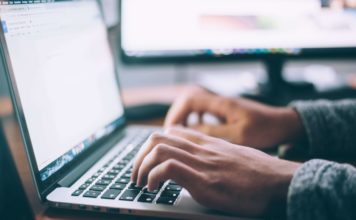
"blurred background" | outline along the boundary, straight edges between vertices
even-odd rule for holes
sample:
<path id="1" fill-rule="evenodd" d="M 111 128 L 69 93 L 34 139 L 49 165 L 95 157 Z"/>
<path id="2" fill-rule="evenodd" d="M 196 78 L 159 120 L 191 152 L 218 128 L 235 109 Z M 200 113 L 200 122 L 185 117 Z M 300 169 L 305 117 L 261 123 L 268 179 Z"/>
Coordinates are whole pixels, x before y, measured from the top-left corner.
<path id="1" fill-rule="evenodd" d="M 130 89 L 162 85 L 193 84 L 202 85 L 220 94 L 231 96 L 250 95 L 261 97 L 269 96 L 267 102 L 274 103 L 283 94 L 283 100 L 276 104 L 284 104 L 294 98 L 340 98 L 354 96 L 353 91 L 356 86 L 356 64 L 355 60 L 356 36 L 356 19 L 353 1 L 329 0 L 256 0 L 247 2 L 238 0 L 209 1 L 195 0 L 150 0 L 146 1 L 136 0 L 100 0 L 113 49 L 117 59 L 122 89 Z M 7 91 L 4 74 L 0 74 L 0 95 L 4 96 Z M 277 89 L 269 95 L 271 84 L 275 87 L 281 87 L 281 90 Z M 3 62 L 1 68 L 3 72 Z"/>
<path id="2" fill-rule="evenodd" d="M 160 85 L 193 84 L 201 85 L 222 95 L 233 96 L 245 95 L 274 104 L 283 105 L 294 99 L 315 99 L 319 98 L 338 99 L 354 96 L 356 66 L 355 58 L 356 50 L 356 23 L 355 2 L 351 0 L 345 1 L 333 0 L 270 0 L 266 1 L 256 0 L 252 1 L 226 0 L 221 1 L 185 0 L 155 0 L 145 1 L 135 0 L 127 1 L 103 0 L 102 2 L 114 49 L 118 58 L 119 77 L 123 88 L 154 87 Z"/>
<path id="3" fill-rule="evenodd" d="M 275 105 L 285 105 L 296 99 L 339 99 L 356 98 L 356 0 L 170 0 L 99 0 L 108 30 L 113 53 L 115 54 L 120 81 L 129 109 L 131 119 L 147 118 L 164 115 L 173 99 L 182 91 L 180 86 L 189 85 L 201 85 L 219 94 L 233 97 L 244 96 Z M 14 138 L 15 153 L 22 149 L 20 133 L 8 122 L 15 121 L 6 80 L 4 61 L 0 58 L 0 119 L 7 127 L 6 135 Z M 31 179 L 28 168 L 20 167 L 21 179 Z M 33 189 L 28 191 L 31 203 L 40 206 Z M 14 154 L 15 160 L 24 163 L 25 154 L 22 150 L 20 155 Z M 161 103 L 162 106 L 153 106 L 148 112 L 146 107 Z"/>

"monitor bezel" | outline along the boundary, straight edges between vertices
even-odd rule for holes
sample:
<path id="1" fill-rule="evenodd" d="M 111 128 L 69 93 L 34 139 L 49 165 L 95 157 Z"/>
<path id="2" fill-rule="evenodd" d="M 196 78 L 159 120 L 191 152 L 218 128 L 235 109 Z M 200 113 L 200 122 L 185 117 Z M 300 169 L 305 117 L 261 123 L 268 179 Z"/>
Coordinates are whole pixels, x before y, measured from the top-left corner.
<path id="1" fill-rule="evenodd" d="M 284 60 L 292 60 L 315 59 L 339 59 L 356 58 L 356 47 L 342 48 L 322 48 L 301 49 L 301 54 L 241 54 L 219 55 L 209 55 L 175 56 L 163 56 L 139 57 L 131 56 L 127 55 L 126 51 L 121 47 L 121 40 L 119 45 L 120 55 L 120 59 L 126 64 L 134 64 L 175 63 L 186 63 L 215 62 L 230 61 L 235 62 L 258 61 L 266 61 L 277 58 Z"/>
<path id="2" fill-rule="evenodd" d="M 59 170 L 44 181 L 41 180 L 40 171 L 38 168 L 28 128 L 24 114 L 16 81 L 4 33 L 2 26 L 0 29 L 1 57 L 5 64 L 5 74 L 11 98 L 21 135 L 23 141 L 31 172 L 39 198 L 43 201 L 45 201 L 46 196 L 56 187 L 59 180 L 60 180 L 89 156 L 97 151 L 103 143 L 109 139 L 126 125 L 125 108 L 123 108 L 123 115 L 117 118 L 112 122 L 118 122 L 116 128 L 108 134 L 99 139 L 91 146 L 78 155 L 75 159 L 65 165 Z M 118 72 L 117 63 L 113 51 L 111 51 L 112 57 L 115 67 L 115 76 L 117 85 L 119 89 L 118 100 L 123 100 L 118 77 Z M 102 13 L 100 9 L 102 24 L 106 27 L 103 18 Z M 98 0 L 90 0 L 96 3 L 97 7 L 99 7 Z M 106 28 L 108 44 L 110 44 L 109 40 L 109 36 Z M 59 3 L 57 2 L 47 2 L 46 4 Z M 75 0 L 67 0 L 70 1 L 77 1 Z"/>

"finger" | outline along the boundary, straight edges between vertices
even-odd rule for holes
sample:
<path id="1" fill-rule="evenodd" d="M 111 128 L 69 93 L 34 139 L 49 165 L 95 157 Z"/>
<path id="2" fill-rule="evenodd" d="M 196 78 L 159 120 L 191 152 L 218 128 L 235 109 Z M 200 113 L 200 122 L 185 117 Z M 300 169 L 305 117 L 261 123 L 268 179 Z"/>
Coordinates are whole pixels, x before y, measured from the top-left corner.
<path id="1" fill-rule="evenodd" d="M 203 178 L 200 172 L 189 166 L 185 164 L 174 159 L 169 159 L 152 169 L 148 176 L 148 189 L 151 191 L 157 189 L 160 183 L 169 179 L 173 180 L 183 187 L 187 189 L 189 192 L 194 193 L 196 187 L 201 186 Z"/>
<path id="2" fill-rule="evenodd" d="M 204 121 L 204 114 L 206 113 L 202 112 L 198 112 L 198 124 L 202 124 Z"/>
<path id="3" fill-rule="evenodd" d="M 218 117 L 225 118 L 227 110 L 226 108 L 227 106 L 223 104 L 226 100 L 225 98 L 216 96 L 211 94 L 206 94 L 198 95 L 192 94 L 190 95 L 181 97 L 173 104 L 167 115 L 165 122 L 165 127 L 167 127 L 178 124 L 185 124 L 188 116 L 191 112 L 208 112 L 217 115 Z"/>
<path id="4" fill-rule="evenodd" d="M 153 149 L 155 145 L 161 144 L 165 144 L 176 147 L 194 154 L 200 147 L 195 144 L 181 138 L 172 136 L 173 135 L 166 135 L 155 133 L 150 136 L 150 137 L 145 143 L 142 147 L 137 155 L 134 163 L 132 175 L 131 179 L 134 183 L 136 181 L 139 167 L 140 167 L 143 160 L 148 153 Z"/>
<path id="5" fill-rule="evenodd" d="M 207 141 L 205 135 L 202 133 L 196 130 L 191 129 L 180 126 L 176 126 L 174 127 L 170 127 L 166 129 L 165 130 L 165 134 L 171 135 L 188 140 L 199 145 L 202 144 L 203 144 Z"/>
<path id="6" fill-rule="evenodd" d="M 191 167 L 200 168 L 204 165 L 204 161 L 200 160 L 198 157 L 178 148 L 163 144 L 159 144 L 145 157 L 139 169 L 137 179 L 137 185 L 142 186 L 146 185 L 147 181 L 147 177 L 150 171 L 156 166 L 170 159 L 174 159 L 179 161 Z"/>

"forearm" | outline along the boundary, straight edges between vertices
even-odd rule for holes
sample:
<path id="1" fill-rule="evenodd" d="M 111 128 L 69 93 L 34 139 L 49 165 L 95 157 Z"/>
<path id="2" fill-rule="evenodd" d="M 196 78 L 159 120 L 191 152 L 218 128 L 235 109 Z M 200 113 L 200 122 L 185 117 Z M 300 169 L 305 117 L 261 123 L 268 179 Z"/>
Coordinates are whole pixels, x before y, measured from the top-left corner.
<path id="1" fill-rule="evenodd" d="M 341 158 L 356 158 L 356 100 L 344 100 L 346 101 L 332 102 L 328 101 L 306 102 L 296 102 L 291 105 L 298 113 L 302 121 L 308 143 L 305 150 L 309 157 L 334 158 L 340 157 Z"/>
<path id="2" fill-rule="evenodd" d="M 298 169 L 293 178 L 289 188 L 287 207 L 287 215 L 289 220 L 306 220 L 310 219 L 314 220 L 323 219 L 356 219 L 356 211 L 355 207 L 356 201 L 356 169 L 352 166 L 321 160 L 311 160 Z"/>

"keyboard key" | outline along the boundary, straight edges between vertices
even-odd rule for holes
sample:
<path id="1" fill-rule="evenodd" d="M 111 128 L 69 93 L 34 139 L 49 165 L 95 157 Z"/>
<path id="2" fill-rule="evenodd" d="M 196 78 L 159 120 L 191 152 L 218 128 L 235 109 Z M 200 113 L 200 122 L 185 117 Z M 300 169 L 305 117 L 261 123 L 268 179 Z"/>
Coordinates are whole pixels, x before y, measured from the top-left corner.
<path id="1" fill-rule="evenodd" d="M 78 188 L 81 190 L 83 190 L 87 188 L 87 186 L 88 188 L 90 184 L 86 183 L 84 184 L 83 184 Z"/>
<path id="2" fill-rule="evenodd" d="M 135 183 L 131 183 L 128 188 L 129 189 L 130 189 L 140 190 L 144 187 L 138 186 L 137 187 Z"/>
<path id="3" fill-rule="evenodd" d="M 115 183 L 111 185 L 110 188 L 110 189 L 123 190 L 125 188 L 126 184 L 116 183 Z"/>
<path id="4" fill-rule="evenodd" d="M 105 170 L 105 168 L 101 168 L 97 171 L 100 172 L 104 172 Z"/>
<path id="5" fill-rule="evenodd" d="M 181 191 L 182 189 L 182 187 L 178 185 L 168 185 L 165 189 L 165 190 L 172 191 Z"/>
<path id="6" fill-rule="evenodd" d="M 124 178 L 120 178 L 115 182 L 118 183 L 126 184 L 130 182 L 130 179 Z"/>
<path id="7" fill-rule="evenodd" d="M 159 204 L 173 205 L 176 199 L 175 198 L 165 197 L 159 197 L 156 203 Z"/>
<path id="8" fill-rule="evenodd" d="M 147 188 L 144 188 L 143 191 L 143 193 L 148 194 L 156 194 L 160 191 L 158 190 L 150 191 L 149 192 Z"/>
<path id="9" fill-rule="evenodd" d="M 92 178 L 96 178 L 102 174 L 102 172 L 98 172 L 93 175 L 92 174 Z"/>
<path id="10" fill-rule="evenodd" d="M 139 202 L 152 203 L 155 197 L 155 195 L 151 194 L 141 194 L 141 195 L 138 199 Z"/>
<path id="11" fill-rule="evenodd" d="M 112 182 L 110 180 L 106 180 L 100 179 L 102 180 L 98 180 L 96 183 L 96 185 L 104 185 L 105 186 L 110 184 Z"/>
<path id="12" fill-rule="evenodd" d="M 171 180 L 170 180 L 168 184 L 171 185 L 178 185 L 175 181 Z"/>
<path id="13" fill-rule="evenodd" d="M 96 191 L 92 191 L 90 190 L 86 192 L 85 192 L 83 196 L 84 197 L 93 198 L 97 198 L 99 196 L 100 192 Z"/>
<path id="14" fill-rule="evenodd" d="M 130 160 L 135 156 L 131 153 L 130 153 L 124 157 L 124 160 Z"/>
<path id="15" fill-rule="evenodd" d="M 96 191 L 100 191 L 100 192 L 104 190 L 105 190 L 106 186 L 100 185 L 95 185 L 91 187 L 90 190 Z"/>
<path id="16" fill-rule="evenodd" d="M 83 190 L 77 190 L 70 195 L 74 196 L 78 196 L 82 194 Z"/>
<path id="17" fill-rule="evenodd" d="M 115 176 L 119 174 L 121 171 L 122 170 L 113 169 L 111 170 L 106 174 L 112 175 L 116 175 Z"/>
<path id="18" fill-rule="evenodd" d="M 118 170 L 122 170 L 126 165 L 122 164 L 118 164 L 113 167 L 113 168 Z"/>
<path id="19" fill-rule="evenodd" d="M 162 197 L 166 197 L 177 198 L 180 192 L 178 191 L 163 191 L 161 195 Z"/>
<path id="20" fill-rule="evenodd" d="M 121 161 L 123 165 L 124 163 L 125 165 L 129 163 L 131 160 L 129 159 L 125 159 L 125 158 Z"/>
<path id="21" fill-rule="evenodd" d="M 96 180 L 96 178 L 89 178 L 88 181 L 87 179 L 85 183 L 90 184 Z"/>
<path id="22" fill-rule="evenodd" d="M 107 174 L 103 176 L 102 179 L 107 180 L 112 180 L 117 176 L 113 175 L 111 175 Z"/>
<path id="23" fill-rule="evenodd" d="M 158 189 L 161 189 L 163 186 L 165 182 L 160 182 L 159 187 L 158 185 Z"/>
<path id="24" fill-rule="evenodd" d="M 129 201 L 133 201 L 140 192 L 140 190 L 126 190 L 122 195 L 120 198 L 120 200 Z"/>
<path id="25" fill-rule="evenodd" d="M 107 190 L 101 197 L 101 198 L 106 199 L 114 199 L 120 194 L 121 190 L 111 189 Z"/>
<path id="26" fill-rule="evenodd" d="M 126 173 L 122 175 L 121 178 L 130 179 L 131 177 L 131 173 Z"/>

